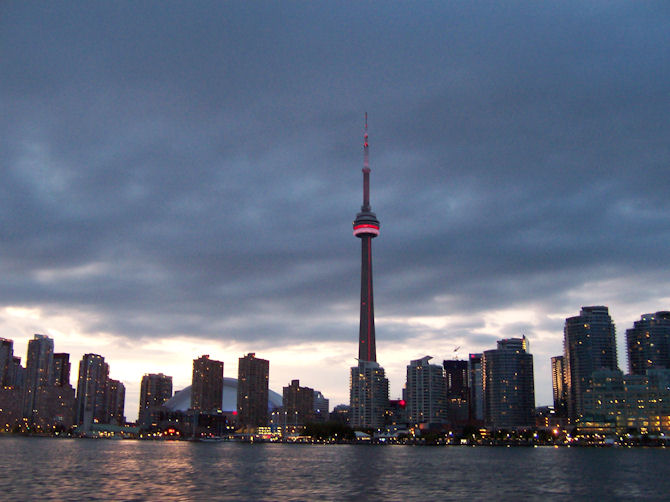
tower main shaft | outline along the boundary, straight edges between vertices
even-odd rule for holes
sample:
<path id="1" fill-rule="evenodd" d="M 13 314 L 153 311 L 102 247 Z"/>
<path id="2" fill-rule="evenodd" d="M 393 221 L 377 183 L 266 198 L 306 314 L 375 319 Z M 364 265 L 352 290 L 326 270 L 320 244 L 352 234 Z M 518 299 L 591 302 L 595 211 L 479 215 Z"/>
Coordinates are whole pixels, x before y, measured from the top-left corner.
<path id="1" fill-rule="evenodd" d="M 372 252 L 371 239 L 379 235 L 380 224 L 375 214 L 371 209 L 369 201 L 369 177 L 370 173 L 368 147 L 367 118 L 367 112 L 365 118 L 364 147 L 363 187 L 363 204 L 353 223 L 353 232 L 355 236 L 361 239 L 362 247 L 360 319 L 359 334 L 359 361 L 371 361 L 376 362 L 376 354 L 372 270 Z"/>

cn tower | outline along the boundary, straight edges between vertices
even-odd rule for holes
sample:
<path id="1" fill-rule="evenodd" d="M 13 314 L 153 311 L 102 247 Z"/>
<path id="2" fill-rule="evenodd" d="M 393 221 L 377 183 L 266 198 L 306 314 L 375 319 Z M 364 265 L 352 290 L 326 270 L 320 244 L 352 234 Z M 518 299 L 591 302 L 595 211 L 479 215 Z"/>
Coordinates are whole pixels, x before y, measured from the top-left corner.
<path id="1" fill-rule="evenodd" d="M 363 204 L 353 223 L 353 235 L 361 239 L 362 249 L 360 316 L 359 339 L 359 361 L 367 361 L 376 362 L 375 328 L 374 323 L 373 285 L 372 274 L 372 257 L 371 240 L 379 235 L 380 223 L 371 208 L 369 198 L 370 171 L 369 162 L 367 120 L 367 113 L 365 113 L 364 143 L 363 190 Z"/>

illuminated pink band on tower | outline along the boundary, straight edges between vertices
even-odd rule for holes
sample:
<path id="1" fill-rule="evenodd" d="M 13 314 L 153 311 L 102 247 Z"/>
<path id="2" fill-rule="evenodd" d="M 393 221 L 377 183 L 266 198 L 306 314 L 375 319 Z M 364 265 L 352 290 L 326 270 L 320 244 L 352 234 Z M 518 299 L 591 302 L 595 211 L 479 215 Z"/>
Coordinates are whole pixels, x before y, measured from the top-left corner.
<path id="1" fill-rule="evenodd" d="M 358 225 L 354 227 L 353 234 L 355 236 L 368 234 L 376 236 L 380 235 L 379 234 L 379 227 L 374 225 L 368 224 L 361 224 L 363 225 Z"/>

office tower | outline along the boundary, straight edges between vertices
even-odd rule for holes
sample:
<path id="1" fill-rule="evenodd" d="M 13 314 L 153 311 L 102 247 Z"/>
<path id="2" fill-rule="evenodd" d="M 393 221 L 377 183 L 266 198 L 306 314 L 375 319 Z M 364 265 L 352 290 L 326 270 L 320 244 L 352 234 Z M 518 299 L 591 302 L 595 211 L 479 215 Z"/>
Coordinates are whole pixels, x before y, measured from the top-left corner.
<path id="1" fill-rule="evenodd" d="M 80 361 L 77 385 L 75 420 L 80 430 L 86 432 L 90 430 L 93 423 L 108 423 L 107 398 L 107 388 L 109 376 L 109 366 L 101 355 L 89 353 L 84 355 Z"/>
<path id="2" fill-rule="evenodd" d="M 644 314 L 639 321 L 634 322 L 634 327 L 626 330 L 626 334 L 629 368 L 630 374 L 645 375 L 648 369 L 665 368 L 670 368 L 670 311 L 660 311 L 653 314 Z"/>
<path id="3" fill-rule="evenodd" d="M 53 383 L 53 375 L 52 373 L 54 344 L 52 339 L 45 335 L 35 334 L 34 339 L 29 341 L 28 346 L 25 377 L 23 408 L 23 413 L 29 424 L 34 424 L 38 423 L 39 416 L 45 414 L 45 404 L 42 399 L 44 389 L 45 389 Z"/>
<path id="4" fill-rule="evenodd" d="M 408 421 L 412 425 L 438 423 L 444 423 L 447 418 L 446 387 L 446 382 L 444 368 L 440 365 L 429 364 L 430 355 L 423 358 L 411 361 L 407 368 L 406 392 L 405 397 L 407 408 Z"/>
<path id="5" fill-rule="evenodd" d="M 324 421 L 328 421 L 329 417 L 329 399 L 325 398 L 323 394 L 319 390 L 314 390 L 314 420 L 320 422 Z"/>
<path id="6" fill-rule="evenodd" d="M 574 422 L 578 420 L 583 413 L 583 398 L 593 372 L 600 369 L 618 370 L 617 361 L 617 350 L 615 340 L 615 327 L 610 317 L 606 306 L 589 306 L 582 308 L 579 316 L 567 318 L 565 322 L 564 333 L 564 357 L 567 392 L 568 410 L 568 416 Z"/>
<path id="7" fill-rule="evenodd" d="M 13 341 L 8 339 L 0 338 L 0 387 L 8 387 L 13 386 Z"/>
<path id="8" fill-rule="evenodd" d="M 55 385 L 62 386 L 70 385 L 70 377 L 71 365 L 69 361 L 69 354 L 65 353 L 55 353 L 53 357 L 53 379 Z"/>
<path id="9" fill-rule="evenodd" d="M 290 385 L 283 387 L 283 406 L 285 414 L 286 425 L 304 425 L 305 423 L 313 421 L 314 413 L 314 389 L 307 387 L 303 387 L 299 385 L 299 380 L 291 380 Z"/>
<path id="10" fill-rule="evenodd" d="M 239 359 L 238 368 L 237 407 L 239 425 L 248 429 L 267 426 L 268 422 L 268 393 L 269 371 L 269 361 L 255 357 L 255 353 L 250 353 Z"/>
<path id="11" fill-rule="evenodd" d="M 157 413 L 162 405 L 172 397 L 172 377 L 161 373 L 157 374 L 145 374 L 142 378 L 141 382 L 139 412 L 138 415 L 138 424 L 142 427 L 149 427 L 156 421 Z"/>
<path id="12" fill-rule="evenodd" d="M 221 409 L 222 403 L 224 362 L 210 359 L 208 355 L 204 355 L 199 358 L 193 360 L 193 364 L 191 394 L 191 409 L 203 412 L 215 412 Z"/>
<path id="13" fill-rule="evenodd" d="M 108 417 L 107 422 L 116 425 L 123 425 L 125 422 L 124 410 L 125 412 L 125 385 L 118 380 L 113 379 L 109 379 L 107 389 L 107 409 Z"/>
<path id="14" fill-rule="evenodd" d="M 498 428 L 530 427 L 534 425 L 535 398 L 534 391 L 533 359 L 529 351 L 528 342 L 525 336 L 521 338 L 504 339 L 497 342 L 497 349 L 484 351 L 482 358 L 484 409 L 485 419 L 488 424 Z"/>
<path id="15" fill-rule="evenodd" d="M 351 424 L 355 427 L 382 427 L 384 420 L 384 415 L 388 402 L 388 383 L 384 370 L 376 361 L 376 350 L 372 272 L 372 253 L 371 242 L 379 233 L 380 224 L 375 214 L 371 209 L 369 195 L 370 174 L 367 123 L 367 113 L 365 119 L 364 142 L 363 190 L 363 204 L 353 224 L 353 235 L 361 239 L 362 249 L 359 337 L 358 366 L 351 368 L 350 381 Z"/>
<path id="16" fill-rule="evenodd" d="M 450 423 L 465 423 L 469 418 L 469 401 L 468 372 L 468 361 L 464 360 L 444 360 L 443 364 L 445 372 L 447 400 L 447 407 L 448 419 Z"/>
<path id="17" fill-rule="evenodd" d="M 470 402 L 469 409 L 470 421 L 476 422 L 484 420 L 484 406 L 483 385 L 482 362 L 482 353 L 473 353 L 469 354 L 468 365 L 468 383 L 470 394 Z"/>
<path id="18" fill-rule="evenodd" d="M 559 417 L 567 417 L 568 410 L 567 407 L 567 392 L 565 370 L 564 356 L 556 356 L 551 358 L 552 384 L 554 407 L 555 414 Z"/>

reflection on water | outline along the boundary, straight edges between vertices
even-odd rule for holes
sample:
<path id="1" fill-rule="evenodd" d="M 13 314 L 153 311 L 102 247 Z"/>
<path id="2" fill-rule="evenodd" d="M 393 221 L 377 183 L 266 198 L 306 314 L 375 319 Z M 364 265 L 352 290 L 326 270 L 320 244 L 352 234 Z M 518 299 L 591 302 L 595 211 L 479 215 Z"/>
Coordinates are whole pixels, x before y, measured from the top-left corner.
<path id="1" fill-rule="evenodd" d="M 670 489 L 670 451 L 661 449 L 589 449 L 381 446 L 252 444 L 84 440 L 4 437 L 0 439 L 0 497 L 4 500 L 53 499 L 64 500 L 351 500 L 465 499 L 478 500 L 594 499 L 603 500 L 663 500 Z"/>

